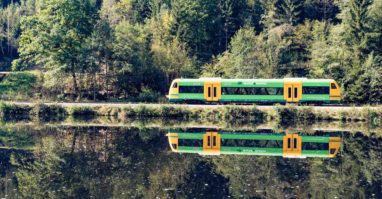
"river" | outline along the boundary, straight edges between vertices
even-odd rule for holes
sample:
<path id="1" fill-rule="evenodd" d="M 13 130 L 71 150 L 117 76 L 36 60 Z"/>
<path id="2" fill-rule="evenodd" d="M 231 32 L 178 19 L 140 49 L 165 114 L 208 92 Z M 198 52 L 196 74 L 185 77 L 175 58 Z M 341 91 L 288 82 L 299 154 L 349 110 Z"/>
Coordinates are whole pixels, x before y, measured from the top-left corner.
<path id="1" fill-rule="evenodd" d="M 0 159 L 1 163 L 0 198 L 382 198 L 382 139 L 381 128 L 362 123 L 326 123 L 283 125 L 272 123 L 251 124 L 237 122 L 230 124 L 218 122 L 151 120 L 147 119 L 133 120 L 122 123 L 105 118 L 97 119 L 48 123 L 36 121 L 20 121 L 2 122 L 0 129 Z"/>

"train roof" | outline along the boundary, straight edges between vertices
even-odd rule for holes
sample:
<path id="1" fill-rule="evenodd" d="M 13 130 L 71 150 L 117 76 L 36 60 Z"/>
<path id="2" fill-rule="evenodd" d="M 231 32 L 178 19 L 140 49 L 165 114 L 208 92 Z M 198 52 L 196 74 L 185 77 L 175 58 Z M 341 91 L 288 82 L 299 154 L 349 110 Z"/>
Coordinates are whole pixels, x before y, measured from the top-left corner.
<path id="1" fill-rule="evenodd" d="M 216 80 L 221 82 L 223 87 L 224 86 L 238 86 L 253 85 L 257 84 L 259 85 L 279 87 L 283 85 L 285 81 L 296 81 L 301 80 L 304 86 L 329 86 L 329 83 L 334 80 L 330 79 L 316 79 L 298 78 L 294 78 L 272 79 L 233 79 L 211 78 L 200 78 L 198 79 L 176 79 L 181 85 L 185 85 L 202 86 L 205 81 L 211 81 Z"/>

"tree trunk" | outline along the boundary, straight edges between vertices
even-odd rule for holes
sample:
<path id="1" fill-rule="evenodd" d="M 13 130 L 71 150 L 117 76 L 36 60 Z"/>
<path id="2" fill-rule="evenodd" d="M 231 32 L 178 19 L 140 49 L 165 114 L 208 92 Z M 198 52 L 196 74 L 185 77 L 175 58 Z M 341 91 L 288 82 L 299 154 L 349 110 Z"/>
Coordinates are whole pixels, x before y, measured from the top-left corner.
<path id="1" fill-rule="evenodd" d="M 72 63 L 71 71 L 72 75 L 71 73 L 73 80 L 73 89 L 74 87 L 73 100 L 77 99 L 76 98 L 76 94 L 78 97 L 79 93 L 79 90 L 77 82 L 76 74 L 75 73 L 74 66 Z"/>

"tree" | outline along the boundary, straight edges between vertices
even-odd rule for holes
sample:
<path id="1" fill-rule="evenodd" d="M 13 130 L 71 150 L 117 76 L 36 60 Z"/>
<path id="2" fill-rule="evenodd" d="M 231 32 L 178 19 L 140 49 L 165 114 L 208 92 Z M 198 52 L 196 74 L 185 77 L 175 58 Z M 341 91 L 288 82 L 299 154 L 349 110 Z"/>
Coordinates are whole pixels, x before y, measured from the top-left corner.
<path id="1" fill-rule="evenodd" d="M 369 51 L 368 49 L 368 45 L 370 41 L 371 32 L 370 27 L 369 7 L 372 3 L 372 0 L 351 0 L 343 6 L 341 15 L 343 20 L 344 36 L 345 45 L 352 51 L 354 56 L 354 60 L 358 65 L 366 56 Z"/>
<path id="2" fill-rule="evenodd" d="M 276 24 L 281 25 L 279 24 L 284 24 L 286 23 L 291 25 L 295 25 L 301 21 L 301 17 L 300 17 L 302 10 L 302 1 L 298 0 L 279 0 L 276 4 L 276 13 L 274 17 L 275 17 Z"/>
<path id="3" fill-rule="evenodd" d="M 192 55 L 195 55 L 203 63 L 207 62 L 211 59 L 213 55 L 217 55 L 227 49 L 227 45 L 231 37 L 242 24 L 245 21 L 241 19 L 240 14 L 243 10 L 245 4 L 243 0 L 237 1 L 231 1 L 213 0 L 209 1 L 199 0 L 196 1 L 192 0 L 181 0 L 173 2 L 172 7 L 172 13 L 174 17 L 174 22 L 172 25 L 172 34 L 179 38 L 182 43 L 186 43 L 191 50 Z"/>
<path id="4" fill-rule="evenodd" d="M 123 21 L 115 27 L 115 40 L 113 46 L 114 61 L 113 66 L 117 76 L 116 86 L 126 97 L 129 93 L 133 96 L 137 96 L 143 91 L 145 87 L 157 91 L 163 91 L 168 89 L 163 87 L 165 87 L 163 72 L 153 65 L 152 54 L 150 50 L 150 38 L 146 27 L 139 24 L 131 24 L 127 21 Z"/>
<path id="5" fill-rule="evenodd" d="M 13 68 L 17 70 L 27 67 L 26 64 L 35 64 L 42 65 L 48 72 L 55 73 L 61 73 L 70 75 L 72 79 L 72 85 L 74 90 L 73 94 L 80 96 L 80 91 L 78 81 L 78 74 L 84 71 L 87 66 L 82 64 L 84 57 L 80 56 L 84 51 L 87 39 L 92 33 L 95 14 L 93 7 L 89 0 L 52 0 L 48 1 L 41 1 L 41 6 L 40 10 L 36 15 L 24 18 L 21 28 L 22 32 L 19 49 L 20 59 L 13 62 Z"/>
<path id="6" fill-rule="evenodd" d="M 158 14 L 149 21 L 148 25 L 152 34 L 152 41 L 151 48 L 153 59 L 153 64 L 160 69 L 166 74 L 166 87 L 168 87 L 173 79 L 181 77 L 187 77 L 189 78 L 196 77 L 198 72 L 195 66 L 196 64 L 195 58 L 190 56 L 185 44 L 180 42 L 178 38 L 172 36 L 170 31 L 170 26 L 173 22 L 174 18 L 168 10 L 166 8 Z"/>
<path id="7" fill-rule="evenodd" d="M 300 22 L 301 22 L 301 18 L 300 15 L 302 11 L 302 5 L 301 1 L 297 0 L 275 0 L 267 1 L 263 0 L 262 3 L 265 11 L 262 22 L 267 28 L 268 30 L 280 25 L 284 24 L 295 25 Z"/>
<path id="8" fill-rule="evenodd" d="M 253 29 L 248 27 L 246 27 L 239 30 L 231 41 L 230 46 L 228 51 L 217 57 L 215 63 L 204 66 L 204 76 L 220 76 L 228 78 L 254 78 L 269 77 L 271 73 L 271 67 L 266 65 L 263 61 L 264 49 L 261 43 L 263 42 L 261 36 L 256 37 L 255 33 Z"/>
<path id="9" fill-rule="evenodd" d="M 23 10 L 19 4 L 11 4 L 5 8 L 0 8 L 0 69 L 5 70 L 9 70 L 11 65 L 11 61 L 18 57 L 17 50 L 17 40 L 20 29 L 20 21 L 21 15 Z"/>

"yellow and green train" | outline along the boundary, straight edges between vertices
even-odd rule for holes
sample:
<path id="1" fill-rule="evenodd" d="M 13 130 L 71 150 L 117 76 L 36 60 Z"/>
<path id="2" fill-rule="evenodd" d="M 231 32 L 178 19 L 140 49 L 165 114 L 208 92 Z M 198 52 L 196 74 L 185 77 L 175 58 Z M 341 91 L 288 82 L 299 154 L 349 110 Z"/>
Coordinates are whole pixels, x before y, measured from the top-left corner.
<path id="1" fill-rule="evenodd" d="M 340 148 L 342 139 L 338 136 L 318 136 L 310 135 L 269 133 L 268 134 L 252 132 L 220 132 L 216 130 L 204 130 L 196 132 L 192 131 L 172 130 L 167 134 L 170 147 L 173 152 L 182 153 L 196 153 L 202 155 L 216 155 L 225 154 L 248 155 L 279 156 L 290 158 L 323 157 L 332 158 L 336 156 Z"/>
<path id="2" fill-rule="evenodd" d="M 299 103 L 303 102 L 310 103 L 323 103 L 327 104 L 334 103 L 341 103 L 341 97 L 340 88 L 336 81 L 332 79 L 317 79 L 295 78 L 273 79 L 232 79 L 210 78 L 201 78 L 199 79 L 174 79 L 170 87 L 168 98 L 170 102 L 203 102 L 228 103 L 232 102 L 245 103 Z"/>

